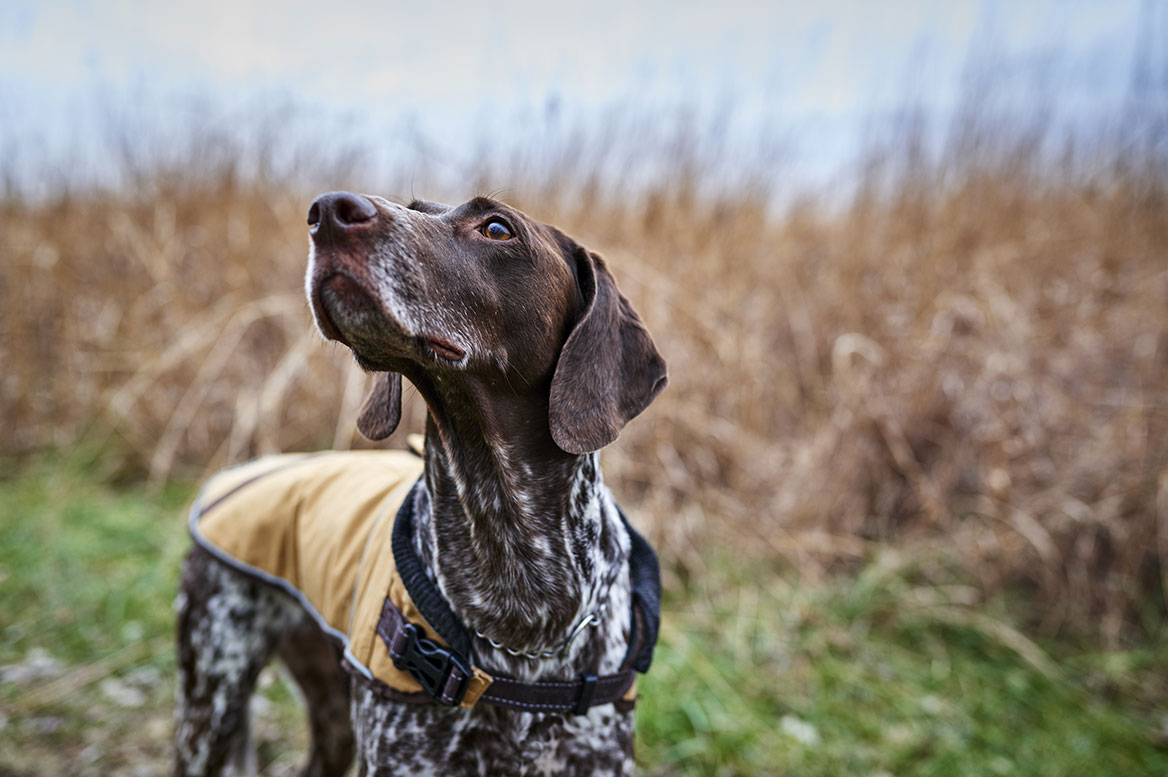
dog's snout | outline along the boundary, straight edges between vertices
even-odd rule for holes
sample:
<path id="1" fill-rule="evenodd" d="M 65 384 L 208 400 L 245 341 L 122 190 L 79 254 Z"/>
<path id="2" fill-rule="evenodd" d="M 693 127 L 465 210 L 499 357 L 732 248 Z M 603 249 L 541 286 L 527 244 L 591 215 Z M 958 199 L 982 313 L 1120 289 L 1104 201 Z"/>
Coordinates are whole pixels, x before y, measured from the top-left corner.
<path id="1" fill-rule="evenodd" d="M 317 235 L 322 229 L 327 233 L 334 231 L 344 231 L 371 225 L 376 219 L 378 211 L 370 200 L 362 196 L 343 191 L 329 193 L 318 197 L 311 205 L 306 218 L 312 234 Z"/>

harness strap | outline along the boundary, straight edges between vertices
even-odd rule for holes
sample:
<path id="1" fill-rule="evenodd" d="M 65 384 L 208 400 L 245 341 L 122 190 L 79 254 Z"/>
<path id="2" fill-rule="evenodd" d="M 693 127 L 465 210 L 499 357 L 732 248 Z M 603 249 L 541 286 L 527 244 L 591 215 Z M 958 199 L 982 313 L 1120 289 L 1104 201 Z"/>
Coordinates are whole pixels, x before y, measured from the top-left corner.
<path id="1" fill-rule="evenodd" d="M 426 621 L 459 655 L 471 656 L 471 641 L 469 632 L 438 589 L 426 576 L 425 569 L 413 545 L 413 521 L 416 501 L 419 496 L 428 496 L 424 486 L 424 478 L 420 477 L 402 503 L 396 516 L 392 531 L 391 546 L 397 570 L 412 601 Z"/>
<path id="2" fill-rule="evenodd" d="M 656 555 L 648 541 L 634 528 L 619 506 L 617 511 L 629 535 L 631 546 L 629 561 L 630 582 L 632 587 L 631 638 L 622 666 L 630 666 L 642 673 L 647 673 L 650 667 L 659 630 L 661 591 L 659 563 Z"/>
<path id="3" fill-rule="evenodd" d="M 599 677 L 595 675 L 585 675 L 579 680 L 568 682 L 523 683 L 505 678 L 497 678 L 480 698 L 487 703 L 528 711 L 573 713 L 578 715 L 585 714 L 590 707 L 619 701 L 629 691 L 635 679 L 635 670 L 626 669 L 613 674 Z"/>
<path id="4" fill-rule="evenodd" d="M 423 636 L 420 628 L 407 620 L 390 599 L 386 598 L 377 630 L 397 668 L 410 673 L 432 700 L 446 706 L 473 707 L 479 700 L 493 705 L 534 712 L 552 712 L 585 714 L 590 707 L 616 702 L 626 695 L 635 680 L 636 670 L 629 668 L 604 676 L 586 675 L 575 681 L 525 683 L 507 678 L 493 677 L 470 663 L 464 656 Z"/>

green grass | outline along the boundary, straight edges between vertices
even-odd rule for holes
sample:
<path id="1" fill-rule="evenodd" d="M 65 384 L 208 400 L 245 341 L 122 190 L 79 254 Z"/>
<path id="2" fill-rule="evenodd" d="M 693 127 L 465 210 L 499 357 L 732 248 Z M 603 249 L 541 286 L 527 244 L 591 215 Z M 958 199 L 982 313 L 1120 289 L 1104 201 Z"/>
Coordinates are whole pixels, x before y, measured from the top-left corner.
<path id="1" fill-rule="evenodd" d="M 663 638 L 653 670 L 644 680 L 639 722 L 641 760 L 649 774 L 733 775 L 738 774 L 847 775 L 1051 775 L 1168 775 L 1168 752 L 1156 745 L 1163 725 L 1168 648 L 1091 655 L 1064 645 L 1048 645 L 1059 661 L 1011 627 L 1003 615 L 968 606 L 969 590 L 956 585 L 950 590 L 913 586 L 914 565 L 891 549 L 856 577 L 809 585 L 774 568 L 713 560 L 695 590 L 667 594 Z"/>
<path id="2" fill-rule="evenodd" d="M 1090 653 L 1065 644 L 1036 645 L 1014 629 L 1001 606 L 973 607 L 971 589 L 960 586 L 927 587 L 918 583 L 920 562 L 891 548 L 855 576 L 810 584 L 782 566 L 710 555 L 703 572 L 666 594 L 663 630 L 652 673 L 642 679 L 638 716 L 638 762 L 649 775 L 1149 775 L 1168 774 L 1168 752 L 1156 743 L 1165 725 L 1168 648 L 1154 645 L 1126 652 Z M 167 768 L 173 677 L 171 604 L 180 559 L 187 546 L 183 511 L 194 489 L 179 484 L 159 493 L 103 485 L 99 458 L 37 459 L 0 484 L 0 666 L 49 664 L 44 676 L 0 681 L 0 774 L 164 774 Z M 270 774 L 287 773 L 305 742 L 295 699 L 274 673 L 268 676 L 256 724 L 262 762 Z"/>
<path id="3" fill-rule="evenodd" d="M 156 495 L 101 487 L 87 472 L 87 462 L 46 460 L 20 478 L 0 484 L 0 591 L 6 612 L 16 616 L 3 625 L 3 657 L 9 660 L 34 647 L 51 647 L 53 654 L 68 663 L 84 662 L 118 649 L 140 637 L 162 636 L 171 628 L 173 619 L 166 598 L 172 594 L 179 561 L 186 545 L 180 516 L 190 489 L 172 487 Z"/>

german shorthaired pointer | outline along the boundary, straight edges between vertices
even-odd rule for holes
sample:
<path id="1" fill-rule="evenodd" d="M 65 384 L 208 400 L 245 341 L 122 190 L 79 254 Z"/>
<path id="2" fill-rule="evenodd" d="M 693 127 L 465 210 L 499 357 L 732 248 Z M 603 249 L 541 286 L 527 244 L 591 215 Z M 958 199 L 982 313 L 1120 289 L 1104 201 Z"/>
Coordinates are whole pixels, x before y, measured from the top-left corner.
<path id="1" fill-rule="evenodd" d="M 480 196 L 456 207 L 416 200 L 407 206 L 343 192 L 318 197 L 307 214 L 312 237 L 306 285 L 316 323 L 324 337 L 349 347 L 363 369 L 376 373 L 374 391 L 361 410 L 357 426 L 368 439 L 386 439 L 399 423 L 402 375 L 412 382 L 428 406 L 422 474 L 399 513 L 393 545 L 366 551 L 392 554 L 417 606 L 443 640 L 416 640 L 399 609 L 388 606 L 377 630 L 397 667 L 405 666 L 428 694 L 422 701 L 369 678 L 304 602 L 196 545 L 185 562 L 178 601 L 179 674 L 175 774 L 233 774 L 248 768 L 248 701 L 260 669 L 277 654 L 297 681 L 308 704 L 312 743 L 307 775 L 342 775 L 357 756 L 360 775 L 624 775 L 633 772 L 632 669 L 647 670 L 656 634 L 659 590 L 656 558 L 618 510 L 598 468 L 597 451 L 616 439 L 627 422 L 644 410 L 666 385 L 666 367 L 641 319 L 621 294 L 604 261 L 561 232 L 497 201 Z M 498 693 L 458 707 L 471 666 L 493 677 Z"/>

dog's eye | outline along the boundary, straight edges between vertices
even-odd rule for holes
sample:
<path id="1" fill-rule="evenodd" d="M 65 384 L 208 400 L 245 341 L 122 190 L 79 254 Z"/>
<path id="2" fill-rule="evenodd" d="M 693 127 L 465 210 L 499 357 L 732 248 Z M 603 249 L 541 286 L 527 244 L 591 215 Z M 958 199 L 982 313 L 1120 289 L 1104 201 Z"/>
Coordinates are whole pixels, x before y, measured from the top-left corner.
<path id="1" fill-rule="evenodd" d="M 511 239 L 513 235 L 511 231 L 504 222 L 496 219 L 485 224 L 480 230 L 483 235 L 491 239 L 503 241 Z"/>

